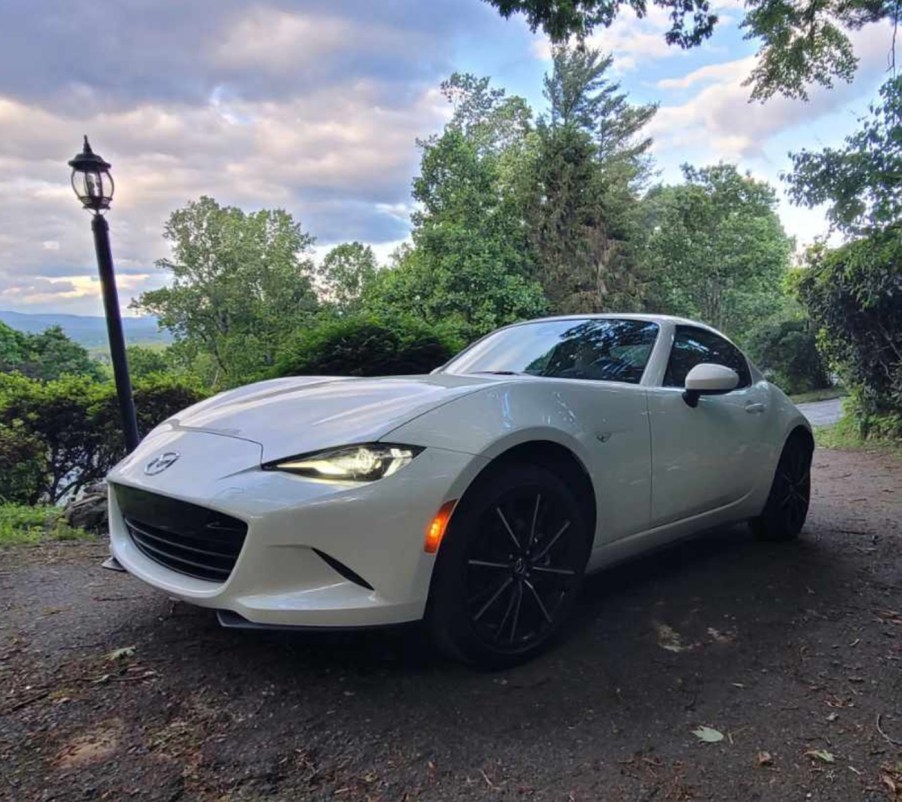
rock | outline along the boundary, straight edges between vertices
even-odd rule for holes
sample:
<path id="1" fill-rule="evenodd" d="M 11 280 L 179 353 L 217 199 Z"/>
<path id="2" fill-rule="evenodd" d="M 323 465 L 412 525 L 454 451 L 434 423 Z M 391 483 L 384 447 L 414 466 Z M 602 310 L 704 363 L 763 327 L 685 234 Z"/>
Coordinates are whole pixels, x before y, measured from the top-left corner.
<path id="1" fill-rule="evenodd" d="M 86 487 L 78 498 L 66 505 L 63 512 L 64 518 L 70 526 L 80 528 L 93 533 L 104 534 L 108 531 L 108 516 L 107 487 L 105 482 L 100 482 Z"/>

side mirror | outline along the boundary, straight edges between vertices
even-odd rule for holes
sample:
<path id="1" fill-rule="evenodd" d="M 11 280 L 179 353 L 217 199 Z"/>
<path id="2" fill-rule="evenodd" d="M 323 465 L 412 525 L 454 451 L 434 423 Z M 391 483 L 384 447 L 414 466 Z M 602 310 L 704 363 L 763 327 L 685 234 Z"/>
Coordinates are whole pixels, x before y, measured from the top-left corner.
<path id="1" fill-rule="evenodd" d="M 691 407 L 697 407 L 700 395 L 714 395 L 727 393 L 735 389 L 739 382 L 739 376 L 735 371 L 725 366 L 711 363 L 701 363 L 692 368 L 686 376 L 683 400 Z"/>

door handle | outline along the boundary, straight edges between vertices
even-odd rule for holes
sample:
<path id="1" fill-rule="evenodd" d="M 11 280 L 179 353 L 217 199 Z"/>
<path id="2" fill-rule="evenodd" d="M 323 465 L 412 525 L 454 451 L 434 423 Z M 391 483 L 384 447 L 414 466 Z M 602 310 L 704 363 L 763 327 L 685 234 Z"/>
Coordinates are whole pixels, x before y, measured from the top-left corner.
<path id="1" fill-rule="evenodd" d="M 757 414 L 765 412 L 766 407 L 764 403 L 750 403 L 745 406 L 745 411 L 750 414 Z"/>

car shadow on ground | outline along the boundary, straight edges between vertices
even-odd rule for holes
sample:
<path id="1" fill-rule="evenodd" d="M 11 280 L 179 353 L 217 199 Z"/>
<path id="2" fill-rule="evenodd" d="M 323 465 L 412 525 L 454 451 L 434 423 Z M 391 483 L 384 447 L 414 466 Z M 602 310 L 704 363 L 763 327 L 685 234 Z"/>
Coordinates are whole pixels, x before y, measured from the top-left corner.
<path id="1" fill-rule="evenodd" d="M 813 613 L 829 591 L 833 604 L 848 582 L 842 565 L 825 554 L 818 543 L 804 540 L 776 544 L 755 542 L 744 526 L 714 530 L 588 576 L 563 637 L 545 654 L 529 664 L 493 674 L 495 678 L 539 673 L 551 668 L 560 680 L 589 666 L 634 679 L 645 658 L 665 659 L 672 655 L 716 650 L 720 660 L 730 652 L 718 647 L 753 646 L 756 635 L 765 635 L 758 647 L 772 646 L 796 617 Z M 205 662 L 204 651 L 227 652 L 229 661 L 249 667 L 264 663 L 275 677 L 283 672 L 294 681 L 306 674 L 319 678 L 334 671 L 364 676 L 377 672 L 384 677 L 449 679 L 467 677 L 472 671 L 450 663 L 434 652 L 422 625 L 344 632 L 240 631 L 221 629 L 209 611 L 173 603 L 160 621 L 132 621 L 138 630 L 159 629 L 159 640 L 181 650 L 188 640 L 201 652 L 193 659 Z M 147 611 L 156 619 L 160 608 Z"/>

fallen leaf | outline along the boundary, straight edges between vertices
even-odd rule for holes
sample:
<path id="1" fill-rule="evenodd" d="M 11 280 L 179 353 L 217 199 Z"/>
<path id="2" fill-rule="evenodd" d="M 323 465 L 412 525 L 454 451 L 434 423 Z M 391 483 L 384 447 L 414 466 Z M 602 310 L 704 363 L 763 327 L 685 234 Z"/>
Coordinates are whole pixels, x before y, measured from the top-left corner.
<path id="1" fill-rule="evenodd" d="M 106 659 L 109 661 L 116 661 L 124 658 L 133 656 L 137 647 L 133 646 L 128 646 L 115 649 L 106 655 Z"/>
<path id="2" fill-rule="evenodd" d="M 773 765 L 773 757 L 769 752 L 765 751 L 759 751 L 757 757 L 757 761 L 759 766 L 769 766 Z"/>
<path id="3" fill-rule="evenodd" d="M 684 646 L 680 634 L 668 625 L 658 622 L 653 622 L 657 635 L 657 642 L 660 647 L 665 650 L 677 653 L 685 651 L 688 647 Z"/>
<path id="4" fill-rule="evenodd" d="M 735 633 L 729 632 L 722 632 L 710 626 L 707 630 L 708 635 L 717 643 L 728 645 L 734 643 L 736 639 Z"/>
<path id="5" fill-rule="evenodd" d="M 716 743 L 721 741 L 724 739 L 724 735 L 718 730 L 705 726 L 701 726 L 691 732 L 700 740 L 707 743 Z"/>
<path id="6" fill-rule="evenodd" d="M 822 750 L 809 750 L 804 753 L 805 755 L 826 763 L 835 763 L 835 756 L 829 751 L 820 749 Z"/>

